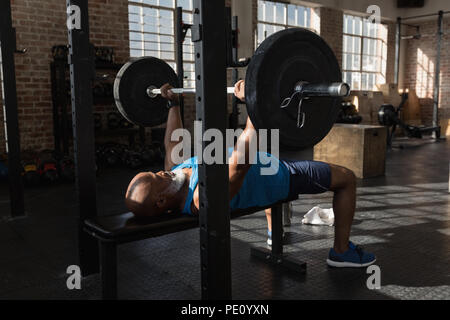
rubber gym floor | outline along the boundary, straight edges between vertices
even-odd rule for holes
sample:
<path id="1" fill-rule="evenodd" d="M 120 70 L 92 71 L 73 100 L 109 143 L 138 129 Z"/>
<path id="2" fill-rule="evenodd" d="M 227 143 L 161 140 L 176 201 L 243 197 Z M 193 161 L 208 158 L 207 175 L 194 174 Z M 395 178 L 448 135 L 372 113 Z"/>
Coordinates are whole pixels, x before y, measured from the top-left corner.
<path id="1" fill-rule="evenodd" d="M 307 273 L 301 276 L 269 266 L 250 257 L 250 246 L 265 246 L 266 228 L 265 213 L 261 212 L 231 221 L 232 281 L 233 299 L 450 299 L 450 196 L 448 192 L 450 141 L 433 143 L 429 140 L 397 140 L 404 148 L 394 148 L 387 153 L 386 176 L 358 181 L 357 207 L 351 239 L 377 255 L 377 264 L 381 270 L 381 289 L 369 290 L 366 285 L 368 275 L 365 269 L 335 269 L 327 267 L 325 260 L 333 238 L 333 227 L 301 225 L 301 218 L 313 206 L 331 207 L 331 193 L 314 196 L 302 196 L 293 205 L 294 212 L 291 226 L 285 228 L 285 252 L 297 256 L 307 262 Z M 26 190 L 26 217 L 13 220 L 9 219 L 8 189 L 6 184 L 1 184 L 0 192 L 0 299 L 100 299 L 100 275 L 91 275 L 83 279 L 81 291 L 66 289 L 66 267 L 76 263 L 76 250 L 77 210 L 74 186 L 69 183 Z M 199 236 L 198 228 L 157 238 L 118 246 L 118 282 L 120 299 L 200 299 Z M 106 215 L 124 212 L 123 193 L 134 172 L 126 169 L 107 169 L 98 176 L 98 206 L 100 214 Z"/>

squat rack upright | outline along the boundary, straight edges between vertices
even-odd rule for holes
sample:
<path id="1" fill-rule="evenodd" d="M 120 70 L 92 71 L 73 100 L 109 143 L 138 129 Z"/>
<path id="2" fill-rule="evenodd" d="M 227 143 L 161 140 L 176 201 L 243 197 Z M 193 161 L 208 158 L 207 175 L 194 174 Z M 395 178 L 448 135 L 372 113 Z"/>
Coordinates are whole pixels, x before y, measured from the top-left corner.
<path id="1" fill-rule="evenodd" d="M 69 56 L 71 87 L 76 177 L 76 185 L 79 207 L 79 264 L 84 276 L 99 272 L 98 245 L 95 239 L 83 231 L 83 221 L 97 216 L 94 142 L 91 85 L 94 74 L 92 47 L 89 40 L 88 0 L 67 0 L 70 21 L 72 8 L 79 10 L 80 28 L 69 28 Z M 203 299 L 231 299 L 230 217 L 228 193 L 228 167 L 224 158 L 222 164 L 199 164 L 200 226 L 201 275 L 201 290 Z M 209 128 L 219 129 L 225 135 L 227 124 L 226 67 L 226 38 L 224 25 L 225 5 L 224 0 L 194 0 L 194 23 L 191 30 L 192 38 L 195 45 L 196 95 L 196 108 L 197 120 L 202 121 L 203 132 Z M 202 150 L 207 146 L 208 142 L 202 142 Z M 227 154 L 224 146 L 223 155 Z"/>
<path id="2" fill-rule="evenodd" d="M 18 111 L 15 68 L 14 53 L 22 53 L 26 52 L 16 50 L 16 35 L 15 30 L 12 26 L 11 5 L 9 0 L 0 1 L 0 37 L 2 61 L 2 67 L 4 102 L 6 126 L 8 162 L 8 173 L 10 197 L 11 217 L 16 218 L 24 215 L 24 192 L 21 174 L 20 139 L 18 117 Z"/>
<path id="3" fill-rule="evenodd" d="M 440 139 L 440 129 L 438 109 L 439 103 L 440 81 L 440 67 L 441 49 L 441 45 L 443 33 L 443 15 L 450 13 L 450 11 L 443 11 L 441 10 L 436 13 L 427 14 L 405 17 L 406 18 L 397 17 L 396 28 L 396 38 L 395 54 L 394 77 L 394 83 L 399 84 L 399 74 L 400 52 L 401 41 L 402 39 L 401 34 L 401 30 L 402 22 L 406 20 L 416 19 L 434 16 L 438 16 L 437 23 L 437 41 L 435 65 L 434 75 L 433 96 L 433 108 L 432 127 L 438 128 L 433 133 L 433 139 Z"/>

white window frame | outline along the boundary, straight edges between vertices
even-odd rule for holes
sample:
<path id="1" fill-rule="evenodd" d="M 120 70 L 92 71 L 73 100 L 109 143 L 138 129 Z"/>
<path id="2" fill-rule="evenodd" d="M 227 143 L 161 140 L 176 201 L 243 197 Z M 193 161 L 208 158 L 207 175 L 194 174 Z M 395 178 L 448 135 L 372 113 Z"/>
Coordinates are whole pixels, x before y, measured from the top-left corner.
<path id="1" fill-rule="evenodd" d="M 140 30 L 129 29 L 130 39 L 130 55 L 131 59 L 150 55 L 149 52 L 158 53 L 157 55 L 151 54 L 165 61 L 176 71 L 175 19 L 175 13 L 176 7 L 186 0 L 173 0 L 174 7 L 168 7 L 160 4 L 160 0 L 128 0 L 128 9 L 129 17 L 138 15 L 140 21 L 135 23 L 129 20 L 129 26 L 132 24 L 141 24 Z M 183 64 L 185 80 L 184 81 L 184 87 L 190 88 L 195 87 L 195 74 L 194 45 L 192 44 L 190 30 L 186 35 L 183 45 Z M 145 31 L 145 26 L 149 24 L 145 22 L 144 8 L 155 9 L 159 15 L 161 11 L 170 12 L 171 18 L 169 19 L 162 18 L 160 15 L 155 17 L 157 22 L 161 20 L 170 20 L 172 24 L 168 26 L 160 25 L 152 25 L 157 28 L 157 32 Z M 191 8 L 183 9 L 183 21 L 187 23 L 192 23 L 192 0 L 188 0 L 190 3 Z M 130 12 L 130 6 L 138 7 L 140 12 L 137 14 Z M 145 44 L 156 44 L 157 49 L 147 49 Z M 157 40 L 144 40 L 145 35 L 154 36 Z M 139 34 L 142 38 L 138 40 L 132 39 L 132 34 Z M 160 40 L 168 37 L 171 37 L 174 41 Z M 161 32 L 161 29 L 171 29 L 171 32 Z M 141 48 L 136 48 L 136 44 L 141 45 Z M 166 56 L 171 54 L 171 58 Z M 138 50 L 142 53 L 137 54 Z"/>
<path id="2" fill-rule="evenodd" d="M 374 36 L 376 37 L 364 35 L 364 17 L 362 17 L 344 13 L 343 18 L 344 21 L 343 26 L 343 34 L 342 65 L 343 66 L 342 71 L 343 74 L 348 73 L 355 73 L 359 74 L 359 87 L 354 87 L 353 83 L 349 83 L 353 90 L 378 91 L 377 85 L 379 85 L 386 82 L 387 46 L 388 29 L 386 24 L 380 23 L 379 25 L 383 25 L 386 29 L 386 38 L 384 38 L 380 35 Z M 346 24 L 345 25 L 346 17 L 347 16 L 361 19 L 361 34 L 351 33 L 345 32 Z M 379 49 L 380 54 L 373 55 L 368 53 L 364 53 L 364 39 L 379 41 L 381 41 L 383 47 Z M 359 38 L 359 52 L 347 52 L 344 44 L 345 36 L 347 36 Z M 364 70 L 364 56 L 379 58 L 378 70 L 374 71 L 368 70 Z M 350 69 L 346 68 L 346 62 L 345 60 L 347 55 L 359 55 L 359 69 Z M 372 88 L 363 86 L 363 74 L 370 75 L 374 75 L 375 80 Z M 385 82 L 377 82 L 380 76 Z M 345 76 L 343 81 L 346 81 Z M 378 24 L 376 28 L 378 31 Z"/>
<path id="3" fill-rule="evenodd" d="M 257 48 L 267 36 L 267 32 L 266 30 L 262 40 L 259 36 L 259 28 L 263 25 L 272 26 L 281 30 L 294 27 L 301 27 L 306 28 L 312 31 L 316 32 L 312 27 L 312 8 L 306 6 L 289 3 L 279 2 L 267 0 L 258 0 L 257 27 L 255 39 L 255 45 Z M 283 7 L 283 15 L 284 15 L 282 23 L 276 22 L 271 22 L 266 20 L 265 6 L 259 6 L 264 3 L 271 3 Z M 289 6 L 293 6 L 297 8 L 301 8 L 304 9 L 304 17 L 305 25 L 295 24 L 289 24 L 288 10 Z M 298 10 L 295 10 L 295 20 L 298 21 Z M 261 7 L 263 8 L 262 19 L 259 11 Z M 276 7 L 274 6 L 273 16 L 276 16 Z"/>

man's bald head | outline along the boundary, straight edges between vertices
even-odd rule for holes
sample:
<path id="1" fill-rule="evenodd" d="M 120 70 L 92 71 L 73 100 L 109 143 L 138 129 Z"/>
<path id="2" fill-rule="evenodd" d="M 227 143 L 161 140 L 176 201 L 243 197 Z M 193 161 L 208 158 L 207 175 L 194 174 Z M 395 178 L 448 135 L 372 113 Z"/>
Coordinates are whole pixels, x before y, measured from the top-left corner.
<path id="1" fill-rule="evenodd" d="M 152 216 L 162 214 L 179 206 L 179 202 L 180 196 L 179 192 L 181 188 L 180 183 L 179 175 L 172 172 L 165 171 L 161 171 L 156 173 L 150 172 L 143 172 L 136 175 L 129 184 L 125 197 L 125 202 L 129 210 L 137 216 Z"/>

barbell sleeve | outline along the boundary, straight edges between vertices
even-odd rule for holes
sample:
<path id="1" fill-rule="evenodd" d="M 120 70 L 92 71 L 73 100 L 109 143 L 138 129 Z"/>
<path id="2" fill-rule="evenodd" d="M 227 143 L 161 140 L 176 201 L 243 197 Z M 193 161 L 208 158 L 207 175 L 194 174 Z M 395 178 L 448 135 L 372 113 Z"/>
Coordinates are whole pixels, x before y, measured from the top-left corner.
<path id="1" fill-rule="evenodd" d="M 171 88 L 170 90 L 174 93 L 176 94 L 191 93 L 195 93 L 197 89 L 193 88 Z M 154 97 L 161 94 L 161 90 L 157 88 L 153 87 L 149 87 L 147 90 L 147 94 L 151 97 Z M 233 94 L 234 92 L 234 87 L 227 87 L 227 94 Z"/>
<path id="2" fill-rule="evenodd" d="M 350 86 L 346 83 L 342 82 L 328 83 L 323 83 L 313 84 L 305 82 L 298 82 L 296 85 L 294 90 L 301 93 L 303 97 L 347 97 L 350 93 Z"/>

